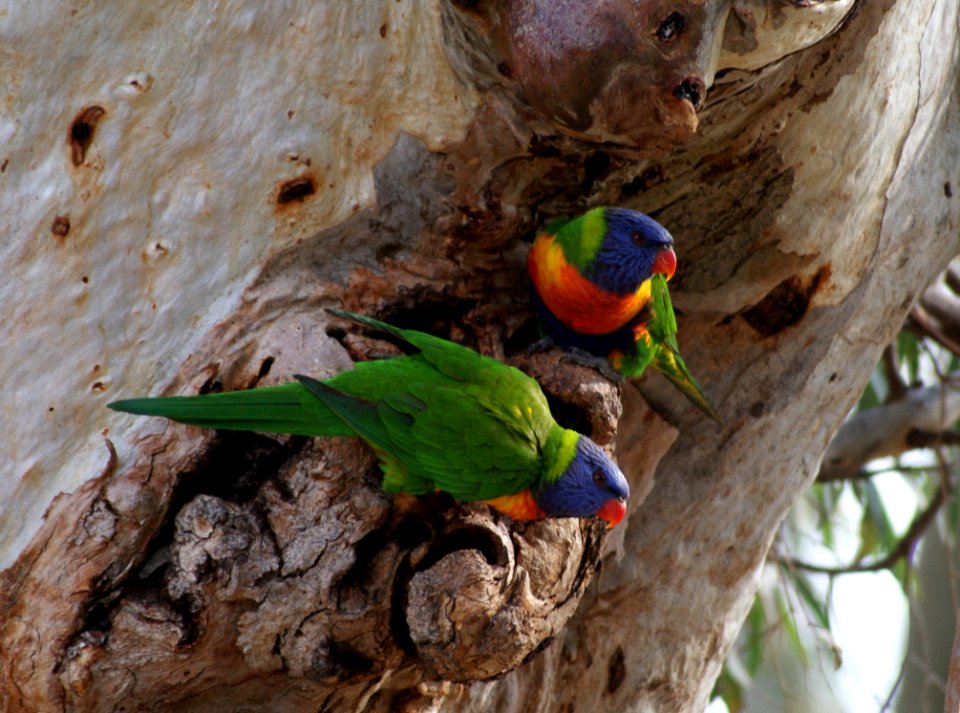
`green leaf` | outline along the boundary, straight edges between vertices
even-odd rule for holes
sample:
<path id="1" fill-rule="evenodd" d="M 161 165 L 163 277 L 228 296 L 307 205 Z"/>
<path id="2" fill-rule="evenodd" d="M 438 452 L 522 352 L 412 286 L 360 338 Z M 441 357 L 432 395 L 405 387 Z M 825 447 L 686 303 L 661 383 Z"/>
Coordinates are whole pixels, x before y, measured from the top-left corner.
<path id="1" fill-rule="evenodd" d="M 945 505 L 946 515 L 947 535 L 949 539 L 949 544 L 953 545 L 956 541 L 958 529 L 958 523 L 960 523 L 960 498 L 953 496 L 948 498 Z"/>
<path id="2" fill-rule="evenodd" d="M 859 530 L 860 544 L 854 559 L 855 562 L 860 562 L 866 557 L 878 551 L 879 547 L 879 538 L 876 527 L 876 522 L 865 507 L 860 523 Z"/>
<path id="3" fill-rule="evenodd" d="M 951 352 L 946 371 L 948 373 L 952 373 L 956 371 L 960 368 L 960 359 L 956 355 Z"/>
<path id="4" fill-rule="evenodd" d="M 842 484 L 835 483 L 819 484 L 815 483 L 812 491 L 818 515 L 818 528 L 822 537 L 823 543 L 829 550 L 834 548 L 834 535 L 833 522 L 837 500 L 842 490 Z"/>
<path id="5" fill-rule="evenodd" d="M 873 480 L 865 481 L 864 488 L 866 499 L 865 503 L 867 512 L 873 521 L 880 547 L 888 549 L 894 546 L 896 542 L 896 537 L 889 519 L 884 502 Z"/>
<path id="6" fill-rule="evenodd" d="M 898 363 L 907 367 L 908 379 L 911 383 L 919 380 L 920 368 L 920 353 L 919 340 L 912 334 L 906 331 L 901 331 L 898 335 L 896 341 L 896 350 L 898 358 Z"/>
<path id="7" fill-rule="evenodd" d="M 755 599 L 747 618 L 748 637 L 744 660 L 744 666 L 751 676 L 756 673 L 763 659 L 763 643 L 766 626 L 766 615 L 761 597 L 757 595 Z"/>
<path id="8" fill-rule="evenodd" d="M 908 587 L 908 580 L 910 572 L 910 565 L 907 558 L 904 557 L 897 560 L 890 570 L 891 573 L 904 589 L 906 594 Z"/>
<path id="9" fill-rule="evenodd" d="M 774 592 L 774 597 L 781 625 L 786 633 L 792 648 L 797 658 L 805 669 L 809 667 L 809 657 L 801 638 L 799 632 L 793 612 L 791 610 L 782 590 L 779 589 Z"/>
<path id="10" fill-rule="evenodd" d="M 793 583 L 796 590 L 802 601 L 809 609 L 817 623 L 823 628 L 829 631 L 830 627 L 829 615 L 826 603 L 816 593 L 806 575 L 797 571 L 793 577 Z"/>
<path id="11" fill-rule="evenodd" d="M 866 385 L 856 407 L 856 411 L 864 411 L 875 407 L 880 404 L 880 399 L 873 382 L 873 375 Z"/>
<path id="12" fill-rule="evenodd" d="M 718 697 L 722 699 L 727 708 L 730 713 L 740 713 L 743 709 L 743 688 L 739 682 L 724 668 L 714 685 L 710 698 L 712 700 Z"/>

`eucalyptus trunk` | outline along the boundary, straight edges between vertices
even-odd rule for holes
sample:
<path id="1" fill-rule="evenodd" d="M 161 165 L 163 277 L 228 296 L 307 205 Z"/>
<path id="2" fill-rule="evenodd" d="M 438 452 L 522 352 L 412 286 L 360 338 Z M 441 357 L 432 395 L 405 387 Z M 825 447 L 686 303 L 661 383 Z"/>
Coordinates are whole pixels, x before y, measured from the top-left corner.
<path id="1" fill-rule="evenodd" d="M 100 3 L 73 9 L 45 1 L 11 7 L 3 18 L 0 209 L 8 235 L 0 246 L 5 432 L 0 529 L 0 698 L 4 710 L 551 711 L 578 710 L 701 711 L 756 590 L 768 547 L 787 509 L 818 473 L 823 453 L 918 294 L 960 249 L 960 126 L 957 4 L 952 0 L 642 2 L 521 0 L 261 3 L 243 0 L 228 5 Z M 338 306 L 454 339 L 529 370 L 549 392 L 557 419 L 611 445 L 634 490 L 627 519 L 609 533 L 586 521 L 514 523 L 483 506 L 384 495 L 372 454 L 358 441 L 218 433 L 108 412 L 107 401 L 138 395 L 243 388 L 287 381 L 297 372 L 325 377 L 390 348 L 328 317 L 324 306 Z M 680 262 L 672 287 L 683 356 L 725 420 L 722 427 L 703 417 L 658 374 L 621 386 L 554 353 L 528 355 L 536 330 L 524 276 L 524 253 L 538 226 L 596 205 L 623 205 L 651 213 L 673 233 Z"/>

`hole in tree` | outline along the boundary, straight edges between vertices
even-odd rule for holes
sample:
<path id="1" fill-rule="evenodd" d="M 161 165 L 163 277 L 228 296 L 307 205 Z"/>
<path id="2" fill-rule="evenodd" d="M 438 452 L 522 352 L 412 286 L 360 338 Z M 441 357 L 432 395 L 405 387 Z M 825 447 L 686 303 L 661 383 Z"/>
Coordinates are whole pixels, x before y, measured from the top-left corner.
<path id="1" fill-rule="evenodd" d="M 502 549 L 502 544 L 491 532 L 484 528 L 473 526 L 464 526 L 440 535 L 435 541 L 430 550 L 417 566 L 417 571 L 426 570 L 433 566 L 444 557 L 454 552 L 465 550 L 475 550 L 481 553 L 490 566 L 503 566 L 508 562 L 507 553 Z"/>

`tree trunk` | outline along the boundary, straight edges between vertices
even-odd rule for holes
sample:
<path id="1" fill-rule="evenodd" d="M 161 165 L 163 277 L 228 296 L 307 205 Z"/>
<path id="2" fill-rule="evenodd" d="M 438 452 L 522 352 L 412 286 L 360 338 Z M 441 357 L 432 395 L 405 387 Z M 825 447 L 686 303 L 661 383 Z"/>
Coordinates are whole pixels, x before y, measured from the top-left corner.
<path id="1" fill-rule="evenodd" d="M 1 245 L 8 406 L 0 414 L 7 437 L 0 532 L 0 696 L 4 710 L 499 710 L 701 710 L 752 599 L 766 551 L 788 507 L 818 472 L 823 452 L 918 293 L 960 249 L 960 107 L 958 103 L 958 10 L 954 0 L 793 3 L 759 0 L 658 3 L 509 0 L 269 4 L 242 1 L 218 6 L 109 4 L 74 9 L 35 3 L 9 11 L 0 71 L 8 81 L 0 126 L 0 212 L 13 235 Z M 136 395 L 240 388 L 289 380 L 295 372 L 327 376 L 387 347 L 349 330 L 321 310 L 336 305 L 455 339 L 526 368 L 545 385 L 559 419 L 611 444 L 634 489 L 628 517 L 611 535 L 584 521 L 513 523 L 483 507 L 435 499 L 388 498 L 380 489 L 372 454 L 356 441 L 223 434 L 109 413 L 106 401 Z M 683 354 L 726 422 L 722 428 L 699 415 L 656 374 L 621 388 L 553 353 L 525 355 L 536 333 L 522 271 L 526 244 L 543 221 L 607 203 L 651 212 L 675 235 L 680 264 L 673 288 Z"/>

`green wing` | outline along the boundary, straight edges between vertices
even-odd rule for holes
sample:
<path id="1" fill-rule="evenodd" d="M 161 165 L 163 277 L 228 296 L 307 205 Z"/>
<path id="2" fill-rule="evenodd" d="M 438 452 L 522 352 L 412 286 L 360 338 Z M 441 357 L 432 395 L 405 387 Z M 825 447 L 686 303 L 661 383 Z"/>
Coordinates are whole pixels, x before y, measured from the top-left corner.
<path id="1" fill-rule="evenodd" d="M 381 458 L 385 491 L 420 494 L 439 489 L 465 501 L 489 499 L 523 490 L 535 482 L 541 471 L 539 430 L 523 418 L 524 406 L 512 397 L 510 407 L 504 410 L 502 400 L 485 386 L 466 385 L 437 374 L 434 379 L 404 380 L 375 403 L 340 391 L 320 382 L 298 377 L 325 404 L 371 445 Z M 526 412 L 535 411 L 530 404 Z"/>
<path id="2" fill-rule="evenodd" d="M 385 332 L 420 350 L 415 354 L 355 364 L 355 368 L 323 381 L 298 376 L 300 383 L 202 396 L 126 400 L 108 404 L 112 409 L 147 415 L 163 416 L 188 424 L 214 428 L 308 435 L 360 436 L 372 446 L 382 462 L 385 490 L 418 494 L 440 489 L 461 500 L 489 499 L 516 492 L 532 485 L 543 471 L 542 450 L 555 424 L 538 383 L 522 372 L 467 348 L 417 331 L 400 329 L 367 317 L 331 310 L 335 314 Z"/>
<path id="3" fill-rule="evenodd" d="M 651 317 L 647 325 L 654 351 L 653 366 L 671 381 L 692 403 L 717 422 L 723 424 L 721 419 L 712 405 L 701 389 L 680 355 L 676 336 L 678 331 L 676 319 L 665 276 L 660 273 L 651 277 Z"/>
<path id="4" fill-rule="evenodd" d="M 399 490 L 420 486 L 423 480 L 461 500 L 490 499 L 530 487 L 542 473 L 541 450 L 556 423 L 541 389 L 535 380 L 519 370 L 460 345 L 417 331 L 400 329 L 374 319 L 330 309 L 333 314 L 385 332 L 420 350 L 412 356 L 357 364 L 354 370 L 343 373 L 327 383 L 346 394 L 377 404 L 378 425 L 368 420 L 363 430 L 358 422 L 347 421 L 380 451 L 394 456 L 389 464 L 386 460 L 384 488 Z M 374 367 L 379 364 L 396 371 L 387 384 Z M 385 438 L 381 428 L 385 428 L 390 438 Z"/>
<path id="5" fill-rule="evenodd" d="M 651 275 L 651 306 L 652 316 L 648 324 L 648 330 L 655 341 L 668 344 L 677 352 L 676 336 L 678 329 L 676 318 L 665 276 L 661 274 Z"/>

